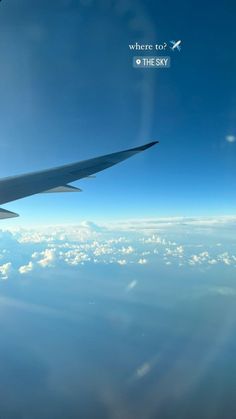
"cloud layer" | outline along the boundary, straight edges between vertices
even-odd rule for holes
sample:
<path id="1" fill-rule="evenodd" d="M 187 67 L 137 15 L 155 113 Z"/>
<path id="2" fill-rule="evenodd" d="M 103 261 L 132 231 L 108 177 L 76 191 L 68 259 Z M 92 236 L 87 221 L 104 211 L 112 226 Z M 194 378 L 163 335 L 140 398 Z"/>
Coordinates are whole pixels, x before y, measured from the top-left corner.
<path id="1" fill-rule="evenodd" d="M 6 281 L 11 275 L 28 275 L 34 271 L 64 267 L 72 269 L 85 264 L 117 264 L 121 269 L 128 265 L 142 265 L 178 267 L 199 267 L 209 269 L 219 265 L 230 268 L 236 268 L 236 242 L 232 233 L 236 225 L 236 217 L 202 218 L 189 218 L 178 217 L 172 218 L 145 220 L 133 220 L 104 225 L 100 226 L 87 221 L 75 226 L 55 226 L 42 228 L 9 230 L 1 230 L 0 267 L 0 278 Z"/>

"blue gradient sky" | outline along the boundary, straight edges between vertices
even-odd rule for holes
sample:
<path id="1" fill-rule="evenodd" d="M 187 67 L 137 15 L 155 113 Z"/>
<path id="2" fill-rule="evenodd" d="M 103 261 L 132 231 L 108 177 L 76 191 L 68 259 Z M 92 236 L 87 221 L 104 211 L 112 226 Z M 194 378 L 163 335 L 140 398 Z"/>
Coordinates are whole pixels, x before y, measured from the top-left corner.
<path id="1" fill-rule="evenodd" d="M 233 29 L 236 6 L 232 1 L 215 2 L 214 6 L 200 1 L 196 10 L 188 1 L 167 2 L 158 5 L 153 1 L 142 2 L 71 0 L 32 2 L 28 0 L 2 1 L 0 8 L 0 46 L 1 66 L 0 89 L 0 177 L 46 168 L 128 148 L 156 139 L 160 140 L 160 145 L 118 166 L 98 175 L 96 180 L 85 180 L 77 184 L 85 191 L 81 194 L 35 196 L 8 204 L 3 207 L 21 214 L 21 219 L 9 222 L 15 225 L 30 222 L 75 222 L 85 218 L 96 219 L 167 216 L 180 215 L 184 216 L 199 215 L 234 214 L 235 208 L 236 142 L 228 143 L 225 136 L 236 135 L 235 119 L 236 115 L 235 49 L 236 33 Z M 181 53 L 172 53 L 172 67 L 167 70 L 138 70 L 132 68 L 132 54 L 127 46 L 133 42 L 162 42 L 182 38 L 183 45 Z"/>

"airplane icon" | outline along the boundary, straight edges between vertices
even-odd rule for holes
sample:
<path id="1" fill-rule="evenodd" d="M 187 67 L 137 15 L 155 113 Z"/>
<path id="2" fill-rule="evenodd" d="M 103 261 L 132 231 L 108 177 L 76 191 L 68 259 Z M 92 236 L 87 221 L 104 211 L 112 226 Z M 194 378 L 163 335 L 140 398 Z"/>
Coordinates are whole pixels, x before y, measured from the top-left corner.
<path id="1" fill-rule="evenodd" d="M 173 45 L 170 47 L 173 52 L 177 47 L 178 51 L 182 50 L 181 49 L 181 45 L 180 45 L 182 41 L 180 40 L 176 41 L 171 41 L 169 42 Z"/>

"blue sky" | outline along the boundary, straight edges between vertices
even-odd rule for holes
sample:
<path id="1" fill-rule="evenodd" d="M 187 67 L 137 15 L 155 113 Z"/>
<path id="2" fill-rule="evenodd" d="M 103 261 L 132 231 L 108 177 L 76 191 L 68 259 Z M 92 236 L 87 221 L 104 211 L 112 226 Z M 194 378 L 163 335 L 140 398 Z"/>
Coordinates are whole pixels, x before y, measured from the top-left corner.
<path id="1" fill-rule="evenodd" d="M 231 2 L 169 2 L 118 0 L 1 0 L 0 8 L 0 177 L 47 168 L 136 146 L 157 139 L 160 144 L 129 160 L 97 175 L 96 179 L 77 182 L 84 192 L 80 194 L 38 195 L 7 204 L 5 208 L 20 214 L 20 218 L 1 222 L 0 237 L 0 389 L 0 415 L 10 419 L 21 416 L 25 418 L 136 418 L 190 418 L 235 417 L 236 288 L 235 283 L 236 253 L 235 179 L 236 171 L 235 19 L 236 5 Z M 182 39 L 182 52 L 171 52 L 172 66 L 167 70 L 140 70 L 132 68 L 132 53 L 127 46 L 135 42 L 149 43 L 168 42 L 173 39 Z"/>
<path id="2" fill-rule="evenodd" d="M 186 1 L 158 3 L 153 1 L 137 2 L 80 0 L 42 1 L 35 3 L 28 0 L 1 2 L 0 13 L 1 36 L 0 41 L 1 65 L 0 92 L 0 176 L 6 176 L 49 167 L 131 147 L 156 139 L 161 140 L 158 146 L 118 166 L 98 175 L 96 179 L 78 182 L 85 191 L 81 194 L 53 196 L 37 196 L 7 204 L 5 208 L 20 213 L 21 218 L 10 222 L 15 224 L 26 223 L 76 222 L 85 219 L 105 220 L 113 218 L 171 216 L 213 215 L 234 214 L 235 208 L 236 142 L 227 142 L 226 137 L 236 135 L 235 71 L 236 61 L 234 51 L 236 39 L 234 28 L 235 5 L 231 2 L 215 2 L 213 6 L 200 1 L 196 9 Z M 138 70 L 132 68 L 132 55 L 127 46 L 134 41 L 152 43 L 182 38 L 183 45 L 181 53 L 172 53 L 172 67 L 167 70 Z"/>
<path id="3" fill-rule="evenodd" d="M 236 252 L 235 233 L 236 118 L 235 88 L 235 19 L 236 5 L 230 1 L 203 2 L 138 0 L 1 0 L 0 8 L 0 177 L 52 167 L 136 146 L 157 139 L 160 144 L 129 160 L 97 175 L 96 179 L 77 182 L 84 192 L 80 194 L 38 195 L 4 205 L 6 209 L 20 213 L 20 218 L 1 222 L 0 237 L 0 416 L 32 418 L 149 418 L 190 418 L 235 417 L 236 290 L 235 285 Z M 173 39 L 182 39 L 182 52 L 171 52 L 172 66 L 167 70 L 140 70 L 132 68 L 132 54 L 128 46 L 136 41 L 149 43 L 168 42 Z"/>

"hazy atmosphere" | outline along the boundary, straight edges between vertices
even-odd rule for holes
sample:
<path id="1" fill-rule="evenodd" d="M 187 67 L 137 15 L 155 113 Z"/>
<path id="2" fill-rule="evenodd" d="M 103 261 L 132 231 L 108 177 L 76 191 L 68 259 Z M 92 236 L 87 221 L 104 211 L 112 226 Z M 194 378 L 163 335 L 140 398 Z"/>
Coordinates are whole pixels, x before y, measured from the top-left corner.
<path id="1" fill-rule="evenodd" d="M 145 220 L 101 226 L 85 222 L 78 226 L 5 231 L 1 232 L 1 295 L 0 299 L 1 343 L 0 347 L 1 361 L 1 413 L 3 417 L 70 418 L 87 417 L 102 418 L 176 418 L 201 417 L 206 418 L 225 417 L 225 410 L 235 411 L 234 399 L 235 351 L 235 308 L 236 296 L 235 279 L 236 257 L 235 229 L 236 218 L 200 219 L 185 219 Z"/>
<path id="2" fill-rule="evenodd" d="M 0 220 L 0 419 L 76 419 L 80 418 L 127 419 L 231 419 L 236 417 L 235 387 L 236 365 L 236 241 L 235 237 L 236 111 L 235 5 L 232 1 L 208 3 L 200 1 L 195 6 L 185 0 L 175 3 L 169 2 L 118 0 L 60 0 L 56 1 L 2 0 L 0 4 L 0 148 L 0 178 L 53 167 L 134 147 L 156 140 L 161 143 L 89 179 L 80 180 L 75 183 L 84 192 L 36 195 L 4 204 L 3 208 L 21 215 L 18 219 Z M 169 69 L 133 68 L 134 55 L 168 55 L 172 61 Z M 165 53 L 132 51 L 129 46 L 136 43 L 165 45 Z M 171 50 L 174 41 L 181 41 L 181 50 Z"/>

